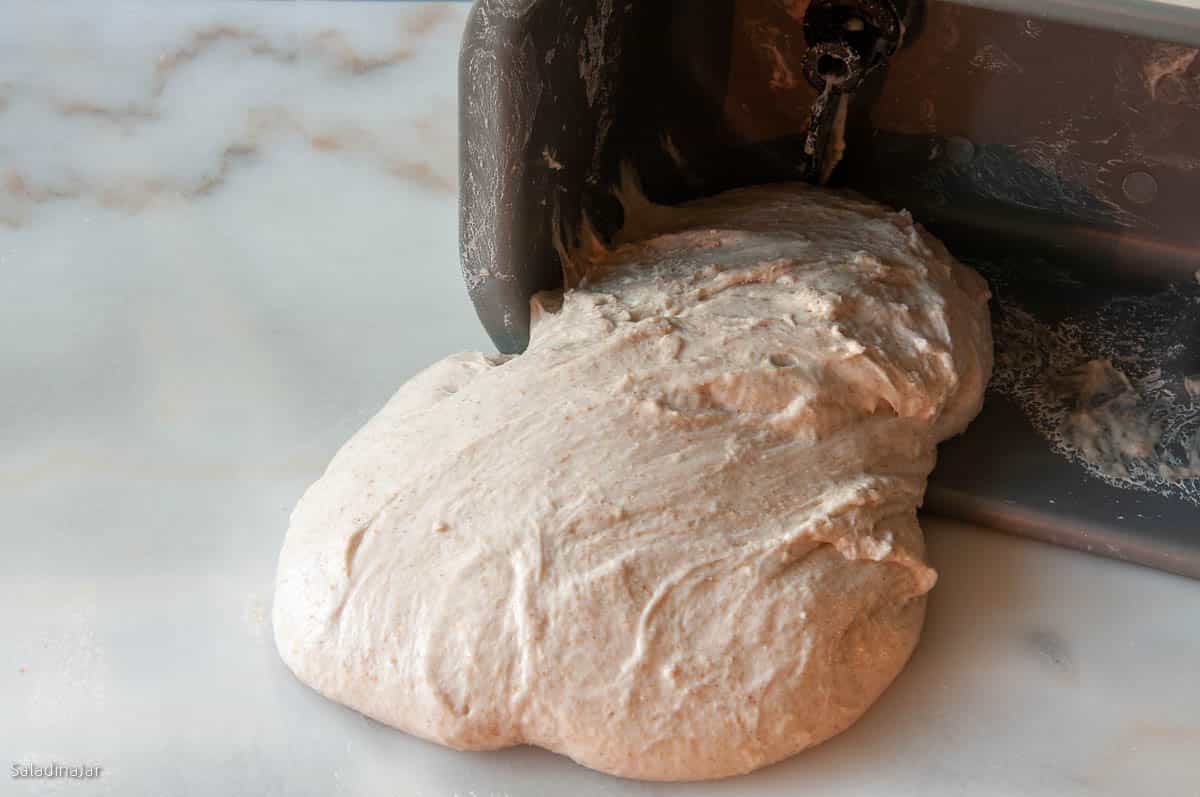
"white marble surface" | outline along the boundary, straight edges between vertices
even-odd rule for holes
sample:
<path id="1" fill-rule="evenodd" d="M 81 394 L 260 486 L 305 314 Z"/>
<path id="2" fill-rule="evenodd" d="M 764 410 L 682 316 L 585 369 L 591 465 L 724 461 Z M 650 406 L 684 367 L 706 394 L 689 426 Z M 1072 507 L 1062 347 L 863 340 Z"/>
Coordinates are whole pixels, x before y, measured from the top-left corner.
<path id="1" fill-rule="evenodd" d="M 860 725 L 821 748 L 746 778 L 693 786 L 639 784 L 598 775 L 539 750 L 461 755 L 390 731 L 320 698 L 295 682 L 274 654 L 267 618 L 275 557 L 291 506 L 342 441 L 415 369 L 451 351 L 487 346 L 458 279 L 455 217 L 455 59 L 463 5 L 52 6 L 6 3 L 0 7 L 0 580 L 0 793 L 285 795 L 913 794 L 1200 795 L 1200 583 L 930 519 L 931 555 L 943 578 L 933 594 L 923 643 L 907 671 Z M 11 780 L 10 762 L 100 764 L 102 777 L 88 782 Z"/>

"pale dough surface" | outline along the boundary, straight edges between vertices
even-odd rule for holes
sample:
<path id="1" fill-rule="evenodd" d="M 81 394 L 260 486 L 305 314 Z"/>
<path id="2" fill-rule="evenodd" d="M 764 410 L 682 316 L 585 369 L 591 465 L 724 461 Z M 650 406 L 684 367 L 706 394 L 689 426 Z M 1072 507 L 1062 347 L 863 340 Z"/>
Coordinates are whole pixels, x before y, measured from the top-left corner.
<path id="1" fill-rule="evenodd" d="M 671 211 L 629 201 L 626 238 L 648 239 L 597 254 L 578 288 L 538 299 L 529 351 L 512 359 L 472 354 L 452 355 L 415 377 L 342 449 L 295 509 L 281 556 L 272 618 L 278 649 L 297 677 L 323 694 L 397 728 L 459 749 L 489 749 L 529 742 L 608 773 L 646 779 L 701 779 L 746 772 L 796 753 L 849 727 L 898 674 L 915 646 L 935 573 L 926 563 L 917 514 L 938 441 L 961 431 L 978 411 L 992 362 L 985 282 L 899 212 L 802 186 L 744 189 Z"/>

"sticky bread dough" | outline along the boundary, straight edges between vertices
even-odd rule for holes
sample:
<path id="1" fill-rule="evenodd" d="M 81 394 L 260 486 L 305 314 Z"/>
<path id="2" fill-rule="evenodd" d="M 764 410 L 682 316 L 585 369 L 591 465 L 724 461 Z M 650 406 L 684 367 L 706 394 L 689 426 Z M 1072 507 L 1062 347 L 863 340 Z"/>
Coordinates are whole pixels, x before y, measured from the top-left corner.
<path id="1" fill-rule="evenodd" d="M 935 573 L 926 563 L 917 514 L 938 441 L 961 431 L 977 413 L 992 363 L 986 285 L 902 213 L 801 185 L 747 188 L 670 210 L 627 199 L 622 245 L 594 253 L 575 289 L 536 298 L 530 349 L 514 359 L 472 353 L 450 356 L 410 380 L 344 447 L 294 510 L 279 565 L 272 621 L 280 654 L 299 679 L 324 695 L 401 730 L 457 748 L 488 750 L 527 742 L 564 754 L 589 767 L 634 779 L 692 780 L 749 772 L 820 742 L 850 726 L 899 673 L 916 644 Z"/>

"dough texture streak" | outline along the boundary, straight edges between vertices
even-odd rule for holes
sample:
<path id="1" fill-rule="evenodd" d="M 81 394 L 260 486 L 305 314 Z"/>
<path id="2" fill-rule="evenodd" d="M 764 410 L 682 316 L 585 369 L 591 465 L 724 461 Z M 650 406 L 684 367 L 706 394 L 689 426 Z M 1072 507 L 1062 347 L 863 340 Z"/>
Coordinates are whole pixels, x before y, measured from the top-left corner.
<path id="1" fill-rule="evenodd" d="M 542 746 L 604 772 L 659 781 L 713 778 L 751 771 L 825 740 L 853 723 L 900 672 L 916 644 L 935 573 L 927 564 L 916 514 L 939 441 L 963 430 L 979 409 L 992 364 L 987 285 L 902 213 L 823 190 L 793 185 L 743 189 L 671 209 L 625 193 L 627 228 L 610 247 L 594 245 L 571 265 L 566 291 L 535 296 L 530 347 L 519 357 L 454 354 L 414 377 L 346 444 L 296 507 L 280 558 L 273 617 L 277 648 L 297 677 L 324 695 L 394 727 L 456 748 L 480 750 L 525 743 Z"/>

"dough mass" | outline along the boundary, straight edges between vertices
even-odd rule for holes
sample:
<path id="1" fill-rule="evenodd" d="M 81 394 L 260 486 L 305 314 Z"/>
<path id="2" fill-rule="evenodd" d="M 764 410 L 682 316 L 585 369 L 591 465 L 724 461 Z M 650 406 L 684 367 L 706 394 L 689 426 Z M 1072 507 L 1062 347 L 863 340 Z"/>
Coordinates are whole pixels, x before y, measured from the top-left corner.
<path id="1" fill-rule="evenodd" d="M 927 592 L 934 584 L 916 517 L 938 441 L 962 431 L 979 409 L 992 361 L 986 285 L 901 213 L 800 185 L 747 188 L 670 211 L 628 199 L 625 241 L 588 259 L 587 276 L 573 291 L 536 298 L 531 347 L 517 358 L 452 355 L 412 379 L 341 451 L 296 507 L 281 555 L 272 621 L 280 654 L 299 678 L 319 692 L 391 726 L 460 749 L 491 749 L 529 742 L 614 775 L 663 780 L 712 778 L 751 771 L 824 740 L 851 725 L 899 673 L 919 637 Z"/>

